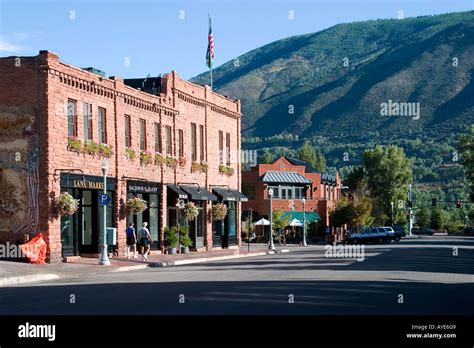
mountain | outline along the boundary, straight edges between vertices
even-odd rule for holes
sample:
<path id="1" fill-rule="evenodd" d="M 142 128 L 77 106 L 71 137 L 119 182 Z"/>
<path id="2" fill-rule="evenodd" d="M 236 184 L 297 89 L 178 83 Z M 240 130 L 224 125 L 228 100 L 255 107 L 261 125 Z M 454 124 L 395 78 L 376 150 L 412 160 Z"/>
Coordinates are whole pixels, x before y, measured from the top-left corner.
<path id="1" fill-rule="evenodd" d="M 241 99 L 243 112 L 242 127 L 245 137 L 266 137 L 289 134 L 308 138 L 320 135 L 327 136 L 349 137 L 371 134 L 403 134 L 408 131 L 418 133 L 460 130 L 463 125 L 474 123 L 474 11 L 412 18 L 379 20 L 340 24 L 319 32 L 282 39 L 251 51 L 213 70 L 214 87 L 219 93 Z M 419 103 L 419 119 L 415 116 L 389 116 L 381 115 L 383 103 L 407 103 Z M 194 78 L 194 82 L 205 84 L 210 79 L 207 72 Z"/>

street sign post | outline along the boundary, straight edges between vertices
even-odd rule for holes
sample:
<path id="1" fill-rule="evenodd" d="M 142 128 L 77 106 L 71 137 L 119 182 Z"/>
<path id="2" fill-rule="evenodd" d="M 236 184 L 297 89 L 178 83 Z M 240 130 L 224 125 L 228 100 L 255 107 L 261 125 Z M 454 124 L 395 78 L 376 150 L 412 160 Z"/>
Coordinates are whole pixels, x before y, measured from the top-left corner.
<path id="1" fill-rule="evenodd" d="M 111 200 L 110 196 L 109 196 L 105 194 L 101 194 L 98 198 L 98 202 L 100 206 L 105 206 L 109 205 Z"/>

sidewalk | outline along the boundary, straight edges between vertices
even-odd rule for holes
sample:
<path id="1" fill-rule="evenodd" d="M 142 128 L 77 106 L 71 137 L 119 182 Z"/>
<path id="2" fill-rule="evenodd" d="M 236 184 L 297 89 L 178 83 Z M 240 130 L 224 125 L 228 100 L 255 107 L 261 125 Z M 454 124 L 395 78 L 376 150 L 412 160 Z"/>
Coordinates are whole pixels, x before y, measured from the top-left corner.
<path id="1" fill-rule="evenodd" d="M 248 257 L 271 255 L 276 253 L 289 252 L 291 247 L 277 246 L 275 251 L 268 250 L 267 244 L 251 244 L 249 253 L 246 245 L 238 249 L 228 249 L 205 252 L 172 255 L 164 254 L 149 256 L 147 261 L 143 261 L 140 254 L 138 259 L 114 258 L 110 258 L 111 266 L 105 266 L 98 265 L 98 259 L 94 258 L 82 258 L 76 261 L 67 263 L 38 265 L 19 262 L 4 261 L 0 261 L 0 286 L 17 285 L 34 282 L 64 278 L 107 273 L 129 271 L 151 267 L 165 267 L 217 261 Z"/>

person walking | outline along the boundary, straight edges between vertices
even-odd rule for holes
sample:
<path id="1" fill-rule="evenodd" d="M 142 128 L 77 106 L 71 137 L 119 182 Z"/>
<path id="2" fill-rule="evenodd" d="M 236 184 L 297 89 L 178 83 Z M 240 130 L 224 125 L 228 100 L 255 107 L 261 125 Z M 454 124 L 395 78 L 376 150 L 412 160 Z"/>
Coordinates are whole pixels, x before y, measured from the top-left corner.
<path id="1" fill-rule="evenodd" d="M 142 255 L 142 260 L 147 260 L 147 256 L 150 250 L 151 243 L 153 242 L 151 235 L 147 227 L 148 223 L 143 221 L 143 225 L 138 232 L 138 234 L 140 242 L 140 252 Z"/>
<path id="2" fill-rule="evenodd" d="M 130 248 L 132 248 L 133 254 L 133 258 L 138 258 L 137 251 L 137 245 L 136 247 L 137 242 L 137 238 L 135 230 L 134 225 L 133 223 L 130 223 L 126 230 L 126 234 L 127 254 L 127 259 L 130 259 Z"/>

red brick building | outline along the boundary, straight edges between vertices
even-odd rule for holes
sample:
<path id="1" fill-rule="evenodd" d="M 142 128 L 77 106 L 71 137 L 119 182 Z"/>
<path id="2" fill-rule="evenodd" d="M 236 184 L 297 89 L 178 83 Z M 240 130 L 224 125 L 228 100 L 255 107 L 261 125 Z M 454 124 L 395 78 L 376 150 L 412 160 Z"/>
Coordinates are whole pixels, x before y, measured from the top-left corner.
<path id="1" fill-rule="evenodd" d="M 5 200 L 9 199 L 9 209 L 0 210 L 0 241 L 22 242 L 25 235 L 32 236 L 42 231 L 48 245 L 48 261 L 60 262 L 63 257 L 77 255 L 96 256 L 99 251 L 99 235 L 102 224 L 97 198 L 103 189 L 101 164 L 105 157 L 108 161 L 107 190 L 113 201 L 107 208 L 107 227 L 117 227 L 119 256 L 125 253 L 125 230 L 127 222 L 134 221 L 136 227 L 146 220 L 155 242 L 151 250 L 160 251 L 164 245 L 164 228 L 183 221 L 176 207 L 177 200 L 194 201 L 201 213 L 190 225 L 194 249 L 199 250 L 237 246 L 240 242 L 240 201 L 246 198 L 239 193 L 241 182 L 239 156 L 240 143 L 241 111 L 240 102 L 215 93 L 207 86 L 198 86 L 180 78 L 174 71 L 161 77 L 124 80 L 118 77 L 107 78 L 96 69 L 81 69 L 61 62 L 56 54 L 41 50 L 37 57 L 0 57 L 0 160 L 0 182 L 4 192 L 12 185 L 16 187 Z M 53 207 L 61 192 L 68 192 L 80 202 L 78 211 L 72 215 L 60 217 Z M 148 201 L 148 209 L 137 215 L 128 214 L 125 208 L 126 199 L 136 196 Z M 229 208 L 225 221 L 213 224 L 211 212 L 212 202 L 224 202 Z"/>
<path id="2" fill-rule="evenodd" d="M 330 210 L 335 208 L 337 202 L 341 196 L 341 179 L 338 174 L 334 175 L 319 172 L 306 162 L 288 157 L 282 156 L 271 164 L 260 164 L 247 171 L 242 171 L 242 190 L 249 200 L 241 205 L 245 216 L 251 208 L 254 220 L 263 217 L 268 218 L 270 206 L 269 207 L 268 190 L 271 186 L 273 190 L 272 210 L 280 208 L 296 217 L 301 217 L 298 213 L 303 211 L 303 202 L 301 198 L 305 198 L 305 212 L 310 216 L 311 212 L 316 212 L 319 216 L 317 226 L 312 225 L 319 230 L 320 234 L 324 233 L 325 227 L 330 226 L 329 215 Z"/>

